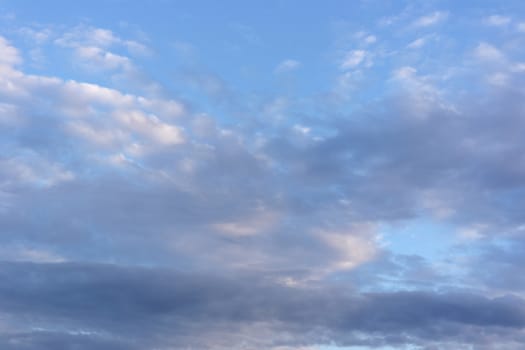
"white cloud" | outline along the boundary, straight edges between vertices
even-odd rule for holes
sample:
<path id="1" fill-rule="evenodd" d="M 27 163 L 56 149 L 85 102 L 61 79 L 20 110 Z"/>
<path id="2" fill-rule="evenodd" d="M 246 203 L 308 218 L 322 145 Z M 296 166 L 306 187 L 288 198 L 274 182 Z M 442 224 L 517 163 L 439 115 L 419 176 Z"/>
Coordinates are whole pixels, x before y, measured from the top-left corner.
<path id="1" fill-rule="evenodd" d="M 288 59 L 283 61 L 275 68 L 275 72 L 277 73 L 281 73 L 288 72 L 298 69 L 301 65 L 299 61 L 291 59 Z"/>
<path id="2" fill-rule="evenodd" d="M 164 145 L 174 145 L 183 143 L 185 140 L 182 130 L 177 126 L 163 122 L 156 116 L 152 114 L 145 114 L 144 112 L 137 110 L 132 110 L 130 111 L 116 111 L 114 114 L 115 117 L 122 125 L 135 132 L 149 137 L 153 142 L 157 142 Z"/>
<path id="3" fill-rule="evenodd" d="M 27 75 L 7 65 L 0 64 L 0 92 L 6 101 L 12 100 L 17 102 L 0 104 L 0 112 L 4 112 L 0 118 L 0 126 L 18 126 L 31 128 L 31 120 L 25 117 L 25 109 L 44 110 L 52 108 L 57 123 L 54 127 L 69 136 L 85 142 L 96 152 L 110 149 L 144 154 L 131 145 L 149 144 L 148 149 L 184 143 L 183 128 L 172 123 L 186 113 L 184 105 L 175 100 L 156 98 L 147 98 L 140 96 L 125 94 L 117 90 L 93 84 L 34 75 Z M 36 158 L 31 162 L 34 166 L 22 161 L 11 161 L 8 165 L 26 183 L 35 183 L 45 186 L 52 186 L 55 182 L 70 179 L 73 175 L 60 168 L 60 164 L 45 166 L 44 162 Z M 105 65 L 108 69 L 128 64 L 127 58 L 110 55 L 96 47 L 89 48 L 77 47 L 79 54 L 91 58 L 100 59 L 99 66 Z M 0 43 L 1 57 L 9 64 L 19 62 L 18 50 L 8 44 L 2 37 Z M 17 107 L 24 105 L 23 112 Z"/>
<path id="4" fill-rule="evenodd" d="M 28 27 L 23 27 L 25 28 L 21 28 L 19 32 L 24 36 L 32 40 L 36 43 L 40 45 L 46 42 L 51 38 L 52 34 L 52 33 L 51 29 L 47 28 L 41 29 L 36 29 Z"/>
<path id="5" fill-rule="evenodd" d="M 112 31 L 104 29 L 96 28 L 94 28 L 87 31 L 86 36 L 87 37 L 94 43 L 100 45 L 104 47 L 109 46 L 120 40 L 114 35 Z"/>
<path id="6" fill-rule="evenodd" d="M 487 79 L 490 84 L 497 86 L 503 86 L 507 85 L 510 79 L 509 75 L 503 72 L 497 72 L 490 74 Z"/>
<path id="7" fill-rule="evenodd" d="M 425 27 L 434 25 L 447 19 L 448 17 L 448 12 L 436 11 L 428 15 L 424 16 L 423 16 L 414 21 L 413 24 L 418 27 Z"/>
<path id="8" fill-rule="evenodd" d="M 369 35 L 364 38 L 364 42 L 367 44 L 371 44 L 376 42 L 377 41 L 377 37 L 374 35 Z"/>
<path id="9" fill-rule="evenodd" d="M 525 22 L 521 22 L 516 25 L 516 29 L 520 32 L 525 32 Z"/>
<path id="10" fill-rule="evenodd" d="M 360 31 L 354 34 L 355 38 L 367 45 L 375 43 L 377 41 L 377 37 L 375 35 L 369 34 L 365 31 Z"/>
<path id="11" fill-rule="evenodd" d="M 337 252 L 339 256 L 336 259 L 329 272 L 340 270 L 349 270 L 369 261 L 377 254 L 377 249 L 378 245 L 375 240 L 376 234 L 376 229 L 375 225 L 366 223 L 353 224 L 348 230 L 340 231 L 320 231 L 319 235 L 322 240 Z"/>
<path id="12" fill-rule="evenodd" d="M 103 50 L 97 47 L 90 46 L 88 47 L 76 47 L 75 52 L 76 56 L 81 59 L 87 64 L 89 69 L 101 69 L 105 70 L 122 69 L 128 69 L 132 66 L 129 58 Z"/>
<path id="13" fill-rule="evenodd" d="M 525 72 L 525 62 L 518 62 L 513 64 L 512 64 L 509 71 L 517 73 L 521 73 Z"/>
<path id="14" fill-rule="evenodd" d="M 271 232 L 271 228 L 276 224 L 279 218 L 279 214 L 276 212 L 266 208 L 260 207 L 246 217 L 235 220 L 212 224 L 212 228 L 227 236 L 239 237 L 244 236 L 251 236 Z"/>
<path id="15" fill-rule="evenodd" d="M 403 117 L 407 120 L 428 120 L 437 107 L 453 111 L 454 107 L 443 100 L 441 91 L 433 84 L 431 77 L 417 74 L 418 72 L 416 68 L 409 66 L 404 66 L 393 71 L 391 82 L 396 95 L 402 90 L 404 95 L 403 99 L 398 101 L 398 107 L 403 109 Z"/>
<path id="16" fill-rule="evenodd" d="M 4 179 L 0 184 L 3 187 L 22 185 L 26 185 L 45 188 L 52 187 L 59 183 L 73 180 L 75 176 L 73 172 L 65 168 L 60 164 L 49 160 L 33 151 L 25 151 L 9 158 L 0 160 L 0 178 Z"/>
<path id="17" fill-rule="evenodd" d="M 55 43 L 61 46 L 68 47 L 90 46 L 94 46 L 103 48 L 107 48 L 117 43 L 121 43 L 121 39 L 114 35 L 112 31 L 104 29 L 98 28 L 79 26 L 65 33 L 59 38 L 55 40 Z"/>
<path id="18" fill-rule="evenodd" d="M 109 146 L 118 145 L 119 142 L 123 143 L 129 139 L 128 135 L 121 130 L 114 128 L 109 128 L 100 126 L 98 128 L 84 121 L 77 121 L 79 120 L 70 122 L 67 126 L 67 129 L 70 133 L 75 134 L 85 139 L 91 143 L 95 144 L 99 146 Z"/>
<path id="19" fill-rule="evenodd" d="M 18 50 L 9 43 L 10 42 L 0 35 L 0 64 L 4 64 L 10 66 L 12 66 L 21 63 L 22 59 L 21 58 Z"/>
<path id="20" fill-rule="evenodd" d="M 115 108 L 131 108 L 136 103 L 139 98 L 133 95 L 125 94 L 117 90 L 90 83 L 78 82 L 73 80 L 65 82 L 57 81 L 61 83 L 64 102 L 71 101 L 74 105 L 85 104 L 98 104 Z"/>
<path id="21" fill-rule="evenodd" d="M 365 59 L 368 53 L 364 50 L 353 50 L 349 52 L 348 52 L 344 58 L 342 63 L 341 64 L 341 68 L 343 69 L 354 68 L 361 64 Z"/>
<path id="22" fill-rule="evenodd" d="M 493 26 L 504 26 L 510 24 L 511 20 L 511 18 L 506 16 L 496 15 L 491 15 L 485 19 L 485 23 L 488 25 Z"/>
<path id="23" fill-rule="evenodd" d="M 407 48 L 414 49 L 420 48 L 424 46 L 426 43 L 426 38 L 421 37 L 413 41 L 407 45 Z"/>
<path id="24" fill-rule="evenodd" d="M 186 113 L 186 109 L 184 105 L 178 101 L 165 99 L 160 99 L 146 98 L 139 96 L 136 99 L 141 107 L 148 109 L 157 114 L 162 115 L 164 119 L 176 119 L 180 117 Z"/>
<path id="25" fill-rule="evenodd" d="M 396 79 L 401 79 L 405 80 L 413 78 L 417 72 L 418 71 L 414 68 L 409 66 L 405 66 L 398 69 L 393 72 L 393 77 Z"/>
<path id="26" fill-rule="evenodd" d="M 151 49 L 147 47 L 147 46 L 136 41 L 128 40 L 123 42 L 123 44 L 128 50 L 131 54 L 138 55 L 146 56 L 151 54 Z"/>
<path id="27" fill-rule="evenodd" d="M 109 51 L 110 48 L 117 47 L 125 48 L 130 54 L 137 55 L 150 55 L 150 49 L 145 45 L 139 42 L 132 40 L 125 40 L 117 36 L 110 30 L 99 28 L 79 26 L 67 32 L 57 39 L 55 41 L 56 44 L 63 47 L 75 48 L 87 48 L 91 47 L 96 48 L 102 52 Z"/>
<path id="28" fill-rule="evenodd" d="M 487 229 L 487 225 L 483 224 L 474 224 L 468 227 L 460 228 L 457 233 L 458 233 L 459 237 L 466 240 L 477 240 L 482 239 L 485 235 L 485 230 Z"/>
<path id="29" fill-rule="evenodd" d="M 479 59 L 483 61 L 493 61 L 495 62 L 504 60 L 505 56 L 504 55 L 500 50 L 493 46 L 487 43 L 483 42 L 481 42 L 476 48 L 474 51 L 475 56 Z"/>

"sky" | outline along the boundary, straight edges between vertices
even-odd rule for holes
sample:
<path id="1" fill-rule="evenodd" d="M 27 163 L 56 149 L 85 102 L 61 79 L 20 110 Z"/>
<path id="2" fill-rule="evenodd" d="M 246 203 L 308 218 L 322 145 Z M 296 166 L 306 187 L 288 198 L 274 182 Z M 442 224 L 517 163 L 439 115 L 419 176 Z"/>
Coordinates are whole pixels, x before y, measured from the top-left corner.
<path id="1" fill-rule="evenodd" d="M 522 0 L 495 1 L 345 0 L 307 1 L 287 0 L 59 1 L 0 0 L 0 348 L 7 350 L 374 350 L 516 350 L 525 348 L 525 4 Z"/>

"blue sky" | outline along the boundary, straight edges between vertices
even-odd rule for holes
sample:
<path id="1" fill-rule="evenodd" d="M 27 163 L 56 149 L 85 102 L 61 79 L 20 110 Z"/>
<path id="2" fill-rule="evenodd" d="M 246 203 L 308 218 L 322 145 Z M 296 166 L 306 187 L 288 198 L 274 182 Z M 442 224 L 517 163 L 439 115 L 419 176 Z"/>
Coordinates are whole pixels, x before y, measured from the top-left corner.
<path id="1" fill-rule="evenodd" d="M 522 349 L 525 345 L 525 280 L 523 270 L 525 242 L 525 5 L 520 1 L 327 1 L 320 3 L 297 1 L 45 1 L 0 1 L 0 348 L 9 350 L 74 349 L 170 350 L 175 349 L 343 350 Z"/>

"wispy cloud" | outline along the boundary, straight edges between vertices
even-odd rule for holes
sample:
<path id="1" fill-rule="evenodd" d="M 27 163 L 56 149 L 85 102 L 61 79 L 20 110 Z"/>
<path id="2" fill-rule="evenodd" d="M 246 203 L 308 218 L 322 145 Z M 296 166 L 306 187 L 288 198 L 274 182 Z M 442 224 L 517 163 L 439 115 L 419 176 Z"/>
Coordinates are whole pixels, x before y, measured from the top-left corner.
<path id="1" fill-rule="evenodd" d="M 511 18 L 506 16 L 498 15 L 491 15 L 485 19 L 485 23 L 488 25 L 495 26 L 505 26 L 511 23 Z"/>
<path id="2" fill-rule="evenodd" d="M 441 22 L 442 22 L 448 18 L 449 14 L 448 12 L 440 11 L 436 11 L 432 13 L 421 17 L 420 17 L 413 22 L 413 25 L 417 27 L 426 27 L 435 25 Z"/>
<path id="3" fill-rule="evenodd" d="M 296 70 L 301 67 L 301 63 L 299 61 L 291 59 L 287 59 L 279 63 L 275 69 L 276 74 L 277 73 L 282 73 L 289 72 L 295 70 Z"/>
<path id="4" fill-rule="evenodd" d="M 343 59 L 343 60 L 340 66 L 342 70 L 343 69 L 354 68 L 358 66 L 362 63 L 364 62 L 367 57 L 367 51 L 363 50 L 352 50 L 347 53 Z"/>
<path id="5" fill-rule="evenodd" d="M 426 44 L 427 40 L 428 39 L 423 37 L 421 38 L 415 39 L 414 41 L 410 42 L 407 46 L 407 48 L 413 49 L 417 49 L 422 47 Z"/>

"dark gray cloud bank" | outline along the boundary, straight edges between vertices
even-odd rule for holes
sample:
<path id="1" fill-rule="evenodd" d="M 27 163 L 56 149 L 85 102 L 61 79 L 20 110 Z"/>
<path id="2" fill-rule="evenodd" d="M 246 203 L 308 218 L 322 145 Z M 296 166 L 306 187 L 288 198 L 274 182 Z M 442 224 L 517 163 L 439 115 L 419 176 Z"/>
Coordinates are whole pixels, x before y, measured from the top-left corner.
<path id="1" fill-rule="evenodd" d="M 525 301 L 517 297 L 489 298 L 469 293 L 449 292 L 442 293 L 422 292 L 355 293 L 341 288 L 318 288 L 289 287 L 262 280 L 260 275 L 217 276 L 143 268 L 119 267 L 112 265 L 66 263 L 52 264 L 17 263 L 1 263 L 1 278 L 11 282 L 0 287 L 1 305 L 4 317 L 14 328 L 3 330 L 3 347 L 8 349 L 97 348 L 137 349 L 146 348 L 226 348 L 230 347 L 263 348 L 279 346 L 299 346 L 334 341 L 340 345 L 366 345 L 377 346 L 387 344 L 400 346 L 408 342 L 415 344 L 451 344 L 474 343 L 481 348 L 483 343 L 501 343 L 504 348 L 509 344 L 521 342 L 520 330 L 525 324 Z"/>
<path id="2" fill-rule="evenodd" d="M 483 42 L 473 43 L 445 68 L 436 65 L 434 74 L 395 62 L 382 79 L 383 91 L 348 111 L 352 86 L 355 72 L 339 72 L 334 89 L 308 97 L 272 96 L 251 99 L 228 86 L 227 80 L 197 67 L 177 75 L 218 106 L 230 119 L 200 112 L 198 102 L 173 99 L 134 64 L 132 57 L 110 55 L 113 46 L 131 43 L 84 25 L 55 36 L 53 43 L 85 65 L 96 64 L 116 82 L 141 82 L 146 87 L 133 94 L 96 84 L 27 73 L 20 49 L 0 36 L 0 325 L 0 348 L 10 350 L 65 349 L 237 349 L 314 350 L 340 346 L 361 349 L 523 349 L 525 342 L 525 281 L 523 277 L 525 218 L 525 97 L 522 54 L 515 40 L 497 47 Z M 440 257 L 396 251 L 394 235 L 385 238 L 385 228 L 402 227 L 420 219 L 445 227 L 451 240 Z M 440 244 L 436 238 L 425 235 L 425 226 L 413 235 L 431 240 L 427 245 Z M 450 80 L 435 78 L 446 71 L 455 72 Z M 98 46 L 97 34 L 112 43 Z M 368 56 L 380 60 L 380 52 Z"/>

